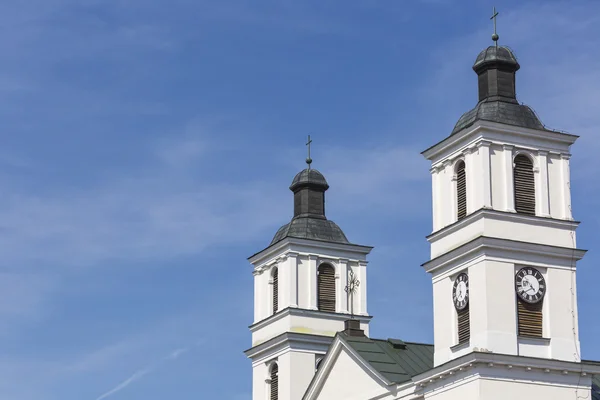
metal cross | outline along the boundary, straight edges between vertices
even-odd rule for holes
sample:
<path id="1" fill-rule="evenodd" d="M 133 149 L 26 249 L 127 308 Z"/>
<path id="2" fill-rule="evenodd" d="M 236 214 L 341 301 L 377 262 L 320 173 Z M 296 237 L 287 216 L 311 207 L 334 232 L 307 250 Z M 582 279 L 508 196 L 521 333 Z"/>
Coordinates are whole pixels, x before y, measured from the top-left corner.
<path id="1" fill-rule="evenodd" d="M 350 297 L 351 318 L 353 318 L 353 307 L 354 303 L 353 298 L 354 300 L 354 294 L 358 288 L 361 282 L 357 279 L 352 270 L 350 270 L 349 275 L 348 283 L 344 289 L 346 292 Z"/>
<path id="2" fill-rule="evenodd" d="M 310 135 L 308 135 L 308 140 L 306 144 L 308 148 L 308 156 L 306 160 L 306 162 L 308 165 L 308 169 L 310 169 L 310 164 L 311 166 L 312 160 L 310 154 L 311 145 L 312 141 Z"/>
<path id="3" fill-rule="evenodd" d="M 499 37 L 497 33 L 497 17 L 499 14 L 496 10 L 495 6 L 493 9 L 493 14 L 491 18 L 489 19 L 492 19 L 494 23 L 494 34 L 492 35 L 492 39 L 495 43 L 496 47 L 498 46 L 498 41 Z"/>

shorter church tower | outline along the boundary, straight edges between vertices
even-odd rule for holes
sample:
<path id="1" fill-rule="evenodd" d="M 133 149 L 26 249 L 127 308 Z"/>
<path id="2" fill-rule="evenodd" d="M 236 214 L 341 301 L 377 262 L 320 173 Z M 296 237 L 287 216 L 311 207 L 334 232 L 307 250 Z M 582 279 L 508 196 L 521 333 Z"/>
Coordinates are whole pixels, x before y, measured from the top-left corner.
<path id="1" fill-rule="evenodd" d="M 367 311 L 367 294 L 366 257 L 373 248 L 350 243 L 339 226 L 325 217 L 325 192 L 330 188 L 325 178 L 319 171 L 310 168 L 310 157 L 308 167 L 295 176 L 290 187 L 294 195 L 294 215 L 291 221 L 279 229 L 268 247 L 248 258 L 254 268 L 254 323 L 249 327 L 252 334 L 252 347 L 244 353 L 252 360 L 253 374 L 253 400 L 300 400 L 314 375 L 319 363 L 337 332 L 344 330 L 346 321 L 352 316 L 367 336 L 370 318 Z M 349 295 L 347 287 L 356 286 L 357 290 Z"/>

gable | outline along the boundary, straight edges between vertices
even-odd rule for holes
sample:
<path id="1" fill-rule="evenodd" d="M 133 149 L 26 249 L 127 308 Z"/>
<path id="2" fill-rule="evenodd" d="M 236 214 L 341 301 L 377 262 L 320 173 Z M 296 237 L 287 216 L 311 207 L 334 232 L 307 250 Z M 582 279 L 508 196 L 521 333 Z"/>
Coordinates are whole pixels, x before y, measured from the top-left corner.
<path id="1" fill-rule="evenodd" d="M 317 394 L 310 400 L 334 400 L 339 399 L 347 400 L 371 398 L 382 394 L 389 393 L 387 387 L 361 363 L 355 358 L 345 346 L 341 346 L 338 354 L 333 357 L 327 365 L 328 369 L 319 379 L 322 385 Z"/>

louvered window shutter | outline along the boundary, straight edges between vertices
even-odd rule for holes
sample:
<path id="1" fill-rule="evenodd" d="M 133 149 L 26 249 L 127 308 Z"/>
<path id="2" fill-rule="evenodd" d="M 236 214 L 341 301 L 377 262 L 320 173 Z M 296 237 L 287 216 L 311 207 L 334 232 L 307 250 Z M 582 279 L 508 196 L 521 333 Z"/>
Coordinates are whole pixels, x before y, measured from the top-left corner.
<path id="1" fill-rule="evenodd" d="M 541 301 L 535 304 L 530 304 L 525 302 L 520 299 L 517 299 L 518 319 L 518 332 L 519 336 L 536 337 L 543 337 L 543 314 L 542 310 L 543 302 Z"/>
<path id="2" fill-rule="evenodd" d="M 457 169 L 457 219 L 459 220 L 463 218 L 467 215 L 467 201 L 466 178 L 465 163 L 461 161 Z"/>
<path id="3" fill-rule="evenodd" d="M 515 209 L 517 213 L 535 215 L 535 185 L 533 167 L 532 161 L 526 155 L 518 155 L 514 161 L 514 183 L 515 205 Z"/>
<path id="4" fill-rule="evenodd" d="M 459 344 L 469 342 L 470 336 L 470 318 L 469 307 L 466 307 L 465 309 L 458 311 L 458 340 Z"/>
<path id="5" fill-rule="evenodd" d="M 279 365 L 275 364 L 272 367 L 271 372 L 270 393 L 270 400 L 278 400 L 278 366 Z"/>
<path id="6" fill-rule="evenodd" d="M 273 309 L 273 313 L 276 313 L 278 310 L 278 270 L 276 267 L 273 272 L 273 277 L 272 275 L 273 280 L 272 293 L 273 297 L 272 299 Z"/>
<path id="7" fill-rule="evenodd" d="M 318 297 L 318 309 L 322 311 L 335 312 L 336 310 L 335 297 L 335 273 L 334 268 L 330 265 L 321 265 L 318 270 L 318 291 L 317 289 Z"/>

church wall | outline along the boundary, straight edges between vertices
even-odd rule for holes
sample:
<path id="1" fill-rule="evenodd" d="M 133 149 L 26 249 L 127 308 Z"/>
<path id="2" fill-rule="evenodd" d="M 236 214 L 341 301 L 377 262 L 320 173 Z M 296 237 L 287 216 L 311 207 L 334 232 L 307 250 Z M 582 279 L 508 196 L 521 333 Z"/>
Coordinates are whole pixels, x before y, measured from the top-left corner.
<path id="1" fill-rule="evenodd" d="M 580 353 L 577 301 L 576 295 L 577 291 L 574 271 L 563 269 L 549 268 L 546 274 L 547 278 L 548 291 L 545 300 L 545 306 L 547 310 L 546 332 L 544 336 L 552 338 L 549 358 L 575 361 L 579 361 L 578 356 Z"/>
<path id="2" fill-rule="evenodd" d="M 434 342 L 435 346 L 434 365 L 438 365 L 442 364 L 452 357 L 450 348 L 456 344 L 455 325 L 456 327 L 455 319 L 456 313 L 449 298 L 452 292 L 452 282 L 449 278 L 445 278 L 433 284 L 433 293 L 434 319 Z"/>
<path id="3" fill-rule="evenodd" d="M 561 382 L 556 376 L 552 376 L 553 383 L 543 382 L 548 378 L 541 377 L 540 382 L 533 377 L 530 381 L 499 380 L 485 379 L 480 379 L 480 394 L 478 399 L 485 400 L 530 399 L 559 400 L 586 399 L 591 399 L 590 386 L 589 378 L 585 377 L 581 379 L 574 377 L 564 380 L 569 382 Z M 577 389 L 577 383 L 581 386 Z"/>
<path id="4" fill-rule="evenodd" d="M 426 400 L 480 400 L 480 381 L 477 379 L 464 379 L 455 381 L 449 384 L 437 384 L 438 389 L 434 391 L 429 391 L 422 397 Z"/>
<path id="5" fill-rule="evenodd" d="M 517 354 L 516 335 L 517 330 L 515 316 L 514 265 L 510 263 L 487 260 L 482 261 L 469 267 L 469 277 L 471 333 L 470 347 L 482 349 L 504 354 Z"/>
<path id="6" fill-rule="evenodd" d="M 388 388 L 377 383 L 370 374 L 349 355 L 344 348 L 334 361 L 335 368 L 330 371 L 325 380 L 321 389 L 314 400 L 330 400 L 334 399 L 355 400 L 362 400 L 375 398 L 388 393 Z"/>
<path id="7" fill-rule="evenodd" d="M 290 365 L 290 372 L 289 376 L 291 377 L 290 386 L 290 400 L 300 400 L 308 387 L 316 371 L 316 357 L 314 353 L 300 352 L 291 352 L 285 355 L 289 357 Z"/>
<path id="8" fill-rule="evenodd" d="M 252 399 L 259 400 L 263 399 L 267 400 L 268 386 L 267 380 L 269 376 L 269 373 L 267 365 L 261 362 L 260 364 L 253 366 L 253 373 L 252 377 L 253 385 L 252 383 L 253 390 L 253 394 Z"/>

